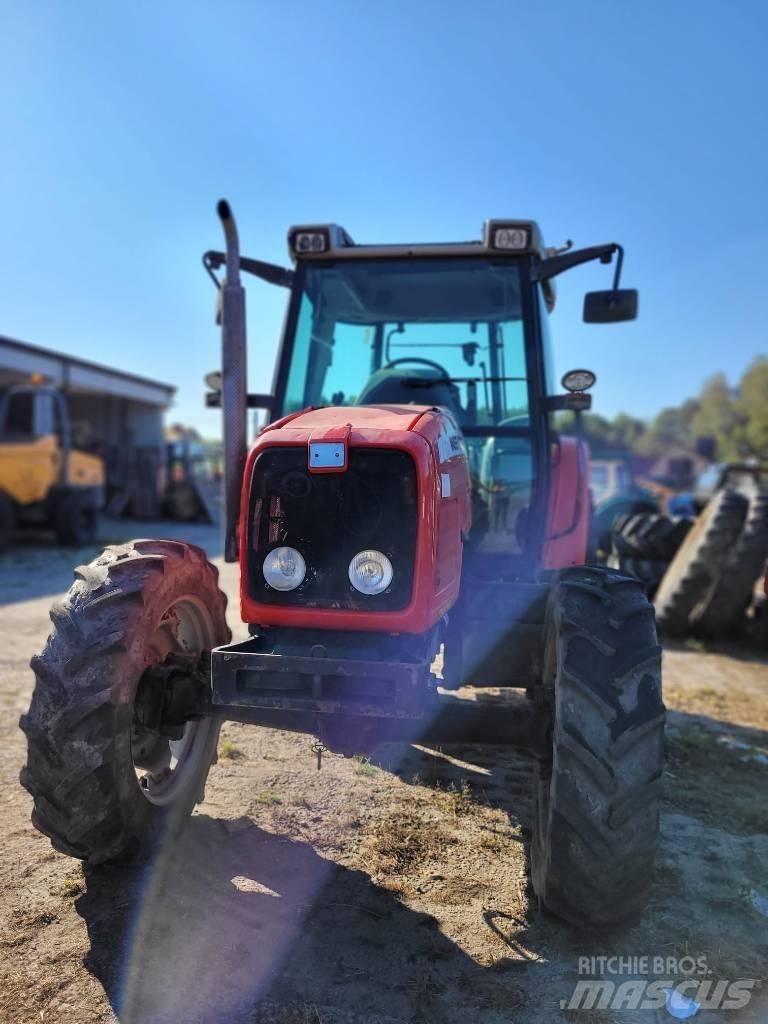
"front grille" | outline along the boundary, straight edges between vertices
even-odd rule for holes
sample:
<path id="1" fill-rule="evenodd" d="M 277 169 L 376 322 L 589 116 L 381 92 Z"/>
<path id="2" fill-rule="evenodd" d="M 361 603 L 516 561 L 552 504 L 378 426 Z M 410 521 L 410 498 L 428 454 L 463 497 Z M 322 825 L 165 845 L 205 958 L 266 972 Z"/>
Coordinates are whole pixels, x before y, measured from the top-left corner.
<path id="1" fill-rule="evenodd" d="M 390 449 L 350 448 L 347 471 L 342 473 L 310 474 L 307 468 L 307 447 L 266 448 L 255 461 L 251 485 L 248 531 L 248 583 L 250 597 L 264 604 L 376 611 L 399 610 L 407 606 L 411 596 L 417 529 L 417 487 L 414 461 L 406 452 Z M 349 584 L 348 567 L 354 555 L 370 547 L 386 553 L 394 568 L 391 586 L 381 595 L 362 595 Z M 306 580 L 293 591 L 281 592 L 269 587 L 263 576 L 262 565 L 267 552 L 284 544 L 299 549 L 307 564 Z"/>

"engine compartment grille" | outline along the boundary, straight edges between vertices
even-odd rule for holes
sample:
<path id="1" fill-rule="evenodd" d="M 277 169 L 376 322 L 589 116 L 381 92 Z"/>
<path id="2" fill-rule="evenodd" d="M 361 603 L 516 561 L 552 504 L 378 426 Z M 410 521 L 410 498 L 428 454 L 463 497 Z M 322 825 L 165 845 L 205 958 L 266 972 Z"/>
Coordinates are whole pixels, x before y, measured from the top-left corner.
<path id="1" fill-rule="evenodd" d="M 264 604 L 374 611 L 392 611 L 404 609 L 411 598 L 418 519 L 418 497 L 415 464 L 408 453 L 394 449 L 370 448 L 349 448 L 347 471 L 338 473 L 312 474 L 307 469 L 307 446 L 266 448 L 255 461 L 251 483 L 247 537 L 248 592 L 253 599 Z M 395 570 L 389 589 L 378 595 L 363 595 L 353 588 L 348 577 L 349 562 L 357 553 L 370 547 L 385 553 Z M 285 545 L 298 549 L 307 563 L 306 580 L 294 591 L 282 592 L 268 586 L 262 572 L 263 559 L 273 548 Z"/>

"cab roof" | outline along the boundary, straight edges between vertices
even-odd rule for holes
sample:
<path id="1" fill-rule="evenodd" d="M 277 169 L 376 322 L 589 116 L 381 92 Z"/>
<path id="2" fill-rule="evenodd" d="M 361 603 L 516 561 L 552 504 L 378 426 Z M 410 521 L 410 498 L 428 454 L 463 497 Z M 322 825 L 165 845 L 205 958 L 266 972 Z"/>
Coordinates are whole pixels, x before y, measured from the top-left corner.
<path id="1" fill-rule="evenodd" d="M 288 236 L 289 249 L 292 260 L 387 258 L 429 256 L 497 256 L 546 255 L 539 225 L 533 220 L 504 220 L 494 219 L 484 222 L 482 239 L 459 242 L 372 244 L 356 244 L 346 230 L 338 224 L 319 224 L 294 226 L 289 229 Z M 498 245 L 502 236 L 518 244 L 512 245 Z"/>

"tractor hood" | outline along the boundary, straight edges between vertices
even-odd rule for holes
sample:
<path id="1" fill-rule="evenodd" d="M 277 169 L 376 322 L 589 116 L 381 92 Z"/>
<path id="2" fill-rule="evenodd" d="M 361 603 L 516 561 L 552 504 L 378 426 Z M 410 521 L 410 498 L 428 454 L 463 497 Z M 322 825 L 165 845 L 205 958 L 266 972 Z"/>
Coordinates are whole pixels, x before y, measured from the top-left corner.
<path id="1" fill-rule="evenodd" d="M 341 472 L 347 468 L 349 449 L 356 447 L 389 447 L 408 451 L 417 462 L 422 459 L 433 460 L 431 468 L 436 468 L 457 457 L 466 458 L 466 449 L 462 433 L 450 411 L 444 407 L 409 405 L 383 404 L 379 405 L 311 408 L 290 414 L 264 428 L 255 442 L 249 462 L 263 449 L 278 446 L 307 446 L 307 468 L 310 473 Z"/>
<path id="2" fill-rule="evenodd" d="M 372 406 L 336 406 L 308 409 L 288 415 L 264 428 L 259 440 L 267 444 L 282 443 L 300 443 L 311 438 L 320 440 L 337 435 L 348 437 L 351 443 L 376 443 L 378 435 L 385 433 L 382 443 L 386 443 L 390 431 L 411 432 L 420 419 L 430 410 L 431 406 L 401 405 L 376 405 Z"/>
<path id="3" fill-rule="evenodd" d="M 285 417 L 262 430 L 249 454 L 244 476 L 240 516 L 241 607 L 244 621 L 269 626 L 424 633 L 443 617 L 458 597 L 462 544 L 471 524 L 470 482 L 464 439 L 451 413 L 443 407 L 392 405 L 311 408 Z M 371 596 L 353 588 L 347 570 L 356 554 L 370 550 L 386 553 L 394 572 L 388 589 Z M 297 551 L 307 567 L 302 582 L 284 592 L 267 584 L 263 568 L 266 555 L 281 545 Z"/>

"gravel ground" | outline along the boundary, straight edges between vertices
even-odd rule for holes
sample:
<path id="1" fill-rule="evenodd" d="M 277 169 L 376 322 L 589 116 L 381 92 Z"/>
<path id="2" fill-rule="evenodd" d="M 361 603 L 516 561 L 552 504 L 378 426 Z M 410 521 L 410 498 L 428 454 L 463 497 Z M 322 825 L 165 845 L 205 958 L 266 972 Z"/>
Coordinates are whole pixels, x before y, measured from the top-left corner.
<path id="1" fill-rule="evenodd" d="M 327 755 L 318 773 L 308 737 L 227 724 L 206 795 L 181 839 L 144 868 L 110 867 L 84 872 L 79 863 L 56 853 L 29 822 L 31 800 L 16 780 L 26 752 L 17 723 L 31 695 L 30 656 L 43 646 L 49 627 L 48 608 L 71 581 L 71 568 L 97 553 L 61 551 L 38 538 L 0 557 L 0 763 L 3 834 L 0 845 L 0 1022 L 175 1024 L 429 1024 L 578 1021 L 598 1023 L 672 1021 L 668 1010 L 562 1009 L 579 977 L 579 957 L 595 956 L 705 957 L 709 980 L 763 979 L 768 971 L 768 920 L 753 904 L 752 892 L 768 897 L 768 684 L 768 662 L 756 652 L 679 647 L 665 652 L 665 697 L 671 710 L 662 851 L 654 890 L 642 923 L 616 936 L 580 935 L 541 913 L 529 891 L 527 877 L 529 765 L 504 749 L 469 746 L 434 749 L 390 745 L 372 761 Z M 740 1010 L 700 1010 L 696 1020 L 754 1022 L 768 1020 L 765 989 L 757 985 L 749 1006 Z M 205 526 L 183 531 L 220 562 L 219 538 Z M 222 567 L 235 637 L 245 635 L 237 619 L 235 570 Z M 132 524 L 109 523 L 102 529 L 106 541 L 127 539 Z M 160 536 L 170 527 L 141 525 L 143 535 Z"/>

